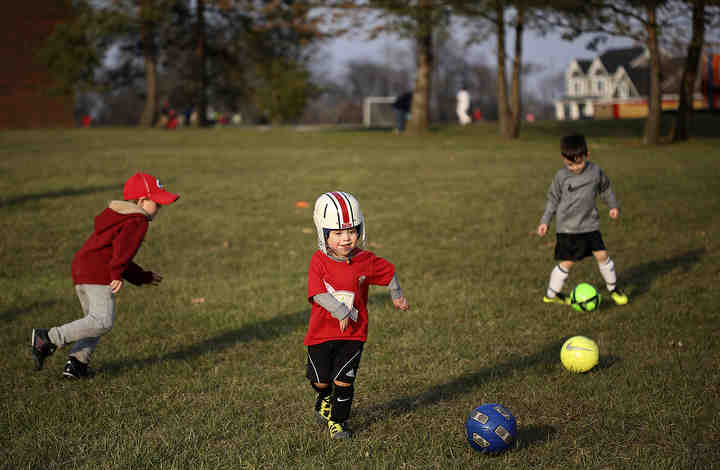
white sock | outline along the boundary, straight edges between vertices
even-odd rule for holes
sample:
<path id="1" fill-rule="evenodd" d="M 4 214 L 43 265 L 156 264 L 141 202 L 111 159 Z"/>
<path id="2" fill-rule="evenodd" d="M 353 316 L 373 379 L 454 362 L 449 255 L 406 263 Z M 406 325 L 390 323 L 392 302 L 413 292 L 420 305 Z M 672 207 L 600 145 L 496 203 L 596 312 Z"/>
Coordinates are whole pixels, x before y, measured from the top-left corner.
<path id="1" fill-rule="evenodd" d="M 604 263 L 598 263 L 598 267 L 601 274 L 606 283 L 607 290 L 611 292 L 616 288 L 617 277 L 616 277 L 615 266 L 613 260 L 608 257 L 607 261 Z"/>
<path id="2" fill-rule="evenodd" d="M 565 281 L 568 278 L 569 272 L 564 270 L 560 265 L 556 265 L 551 272 L 550 279 L 546 295 L 549 298 L 553 298 L 562 291 Z"/>

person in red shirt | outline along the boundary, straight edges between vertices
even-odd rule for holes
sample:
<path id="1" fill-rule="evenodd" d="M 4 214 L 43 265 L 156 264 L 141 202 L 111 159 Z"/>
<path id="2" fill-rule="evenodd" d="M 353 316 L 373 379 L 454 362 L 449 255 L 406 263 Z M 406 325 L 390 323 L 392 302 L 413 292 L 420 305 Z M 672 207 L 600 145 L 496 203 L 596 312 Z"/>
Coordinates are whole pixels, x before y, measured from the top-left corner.
<path id="1" fill-rule="evenodd" d="M 63 377 L 74 379 L 88 377 L 88 364 L 101 336 L 109 332 L 113 326 L 115 309 L 115 296 L 123 286 L 124 279 L 135 285 L 158 285 L 162 280 L 162 276 L 156 272 L 144 270 L 132 261 L 141 245 L 149 226 L 162 205 L 169 205 L 180 197 L 164 189 L 157 178 L 145 173 L 135 173 L 124 185 L 124 201 L 112 201 L 95 219 L 94 231 L 75 255 L 72 264 L 72 275 L 76 292 L 85 315 L 78 320 L 48 329 L 36 328 L 32 330 L 31 347 L 37 370 L 41 370 L 45 359 L 59 347 L 74 343 L 63 371 Z"/>
<path id="2" fill-rule="evenodd" d="M 314 209 L 314 221 L 317 229 L 319 249 L 311 257 L 308 278 L 308 299 L 312 306 L 309 324 L 304 343 L 308 349 L 307 376 L 316 392 L 315 412 L 320 421 L 327 424 L 332 439 L 350 438 L 350 432 L 344 425 L 349 416 L 354 392 L 354 383 L 368 331 L 368 291 L 371 284 L 388 286 L 395 307 L 401 310 L 408 310 L 409 306 L 397 279 L 393 264 L 369 251 L 363 249 L 366 238 L 364 219 L 359 204 L 353 195 L 337 191 L 323 194 L 317 199 Z"/>

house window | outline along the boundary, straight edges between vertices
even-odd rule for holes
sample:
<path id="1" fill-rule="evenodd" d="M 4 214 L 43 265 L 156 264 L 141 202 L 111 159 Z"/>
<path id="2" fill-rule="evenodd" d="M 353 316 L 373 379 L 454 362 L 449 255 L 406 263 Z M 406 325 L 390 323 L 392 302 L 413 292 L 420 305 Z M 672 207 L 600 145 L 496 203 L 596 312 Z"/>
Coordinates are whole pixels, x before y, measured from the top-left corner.
<path id="1" fill-rule="evenodd" d="M 596 84 L 595 90 L 596 88 L 596 93 L 599 95 L 603 95 L 604 91 L 604 81 L 602 80 L 597 80 L 595 86 Z"/>
<path id="2" fill-rule="evenodd" d="M 618 88 L 618 93 L 620 98 L 628 98 L 629 96 L 629 88 L 627 84 L 628 83 L 621 83 Z"/>
<path id="3" fill-rule="evenodd" d="M 581 96 L 583 91 L 582 82 L 579 80 L 577 80 L 572 83 L 571 95 L 577 96 Z"/>

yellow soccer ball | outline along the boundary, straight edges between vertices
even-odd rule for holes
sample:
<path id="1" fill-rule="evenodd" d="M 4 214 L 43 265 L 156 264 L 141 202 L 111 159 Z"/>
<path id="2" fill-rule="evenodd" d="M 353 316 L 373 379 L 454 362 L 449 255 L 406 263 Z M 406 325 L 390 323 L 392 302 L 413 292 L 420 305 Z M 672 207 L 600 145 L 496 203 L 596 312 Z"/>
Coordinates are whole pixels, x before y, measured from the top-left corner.
<path id="1" fill-rule="evenodd" d="M 599 358 L 599 351 L 598 346 L 595 341 L 584 336 L 575 336 L 570 338 L 563 344 L 560 355 L 562 364 L 567 370 L 577 373 L 583 373 L 589 371 L 598 364 Z"/>

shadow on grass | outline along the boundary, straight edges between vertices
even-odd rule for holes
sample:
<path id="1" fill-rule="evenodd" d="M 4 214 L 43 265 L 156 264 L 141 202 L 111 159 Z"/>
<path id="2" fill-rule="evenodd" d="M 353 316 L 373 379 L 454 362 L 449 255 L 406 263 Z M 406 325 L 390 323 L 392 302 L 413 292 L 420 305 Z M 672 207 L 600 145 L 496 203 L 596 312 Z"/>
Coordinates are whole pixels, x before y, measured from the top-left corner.
<path id="1" fill-rule="evenodd" d="M 10 206 L 22 204 L 29 201 L 53 198 L 58 198 L 84 195 L 115 190 L 122 190 L 124 184 L 112 184 L 114 185 L 94 186 L 77 189 L 69 188 L 53 191 L 49 191 L 40 193 L 28 194 L 16 197 L 4 199 L 0 199 L 0 207 L 10 207 Z"/>
<path id="2" fill-rule="evenodd" d="M 301 327 L 306 327 L 310 313 L 308 309 L 289 314 L 280 315 L 270 319 L 246 325 L 241 328 L 226 332 L 179 350 L 160 356 L 149 357 L 144 359 L 116 361 L 105 363 L 99 366 L 98 372 L 110 375 L 118 375 L 128 369 L 143 368 L 167 361 L 174 361 L 178 360 L 185 361 L 207 354 L 216 353 L 225 349 L 234 347 L 239 343 L 243 343 L 255 340 L 265 341 L 289 334 Z"/>
<path id="3" fill-rule="evenodd" d="M 6 310 L 0 311 L 0 321 L 11 321 L 34 310 L 39 310 L 48 309 L 58 304 L 60 302 L 53 300 L 48 300 L 50 301 L 35 302 L 23 307 L 16 307 L 10 308 Z"/>
<path id="4" fill-rule="evenodd" d="M 532 447 L 537 444 L 549 441 L 553 435 L 557 433 L 556 429 L 551 426 L 545 425 L 533 425 L 525 427 L 518 427 L 516 440 L 517 444 L 513 450 L 526 449 Z"/>
<path id="5" fill-rule="evenodd" d="M 598 365 L 593 368 L 589 373 L 596 373 L 600 371 L 608 369 L 612 367 L 617 363 L 623 361 L 620 357 L 613 355 L 600 355 Z"/>
<path id="6" fill-rule="evenodd" d="M 409 395 L 392 400 L 386 403 L 370 407 L 357 416 L 358 429 L 364 429 L 379 421 L 412 413 L 416 410 L 445 401 L 451 400 L 458 396 L 470 393 L 484 384 L 496 379 L 511 375 L 517 371 L 530 368 L 542 364 L 556 364 L 558 352 L 562 346 L 562 342 L 554 342 L 535 353 L 525 356 L 511 358 L 504 362 L 495 366 L 484 368 L 476 372 L 460 376 L 446 383 L 433 386 L 414 395 Z"/>
<path id="7" fill-rule="evenodd" d="M 705 252 L 705 249 L 698 249 L 667 258 L 653 261 L 630 267 L 621 273 L 622 284 L 628 287 L 633 297 L 637 297 L 643 295 L 649 291 L 653 280 L 670 272 L 677 268 L 681 268 L 686 272 L 693 265 L 700 261 Z"/>

